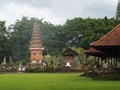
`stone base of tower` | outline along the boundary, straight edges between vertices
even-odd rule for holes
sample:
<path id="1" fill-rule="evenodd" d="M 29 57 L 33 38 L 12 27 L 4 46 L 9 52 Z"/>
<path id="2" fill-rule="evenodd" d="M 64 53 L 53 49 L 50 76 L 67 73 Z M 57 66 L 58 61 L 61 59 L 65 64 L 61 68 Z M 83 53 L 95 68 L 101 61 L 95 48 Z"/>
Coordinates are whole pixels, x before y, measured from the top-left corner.
<path id="1" fill-rule="evenodd" d="M 30 62 L 31 67 L 34 68 L 40 68 L 42 65 L 42 61 L 41 60 L 37 61 L 33 60 Z"/>
<path id="2" fill-rule="evenodd" d="M 41 60 L 37 61 L 33 60 L 32 62 L 31 60 L 31 64 L 41 64 L 43 62 Z"/>

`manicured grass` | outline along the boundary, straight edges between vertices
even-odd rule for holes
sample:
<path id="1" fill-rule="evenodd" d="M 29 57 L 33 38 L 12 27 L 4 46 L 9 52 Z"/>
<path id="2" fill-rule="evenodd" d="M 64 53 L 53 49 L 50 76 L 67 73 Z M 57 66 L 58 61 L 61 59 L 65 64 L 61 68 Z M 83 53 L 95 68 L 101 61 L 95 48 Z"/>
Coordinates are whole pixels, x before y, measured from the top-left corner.
<path id="1" fill-rule="evenodd" d="M 85 77 L 81 77 L 80 74 L 81 73 L 49 73 L 51 74 L 47 73 L 41 73 L 39 74 L 0 74 L 0 90 L 120 90 L 120 81 L 103 81 L 93 80 L 89 78 Z"/>

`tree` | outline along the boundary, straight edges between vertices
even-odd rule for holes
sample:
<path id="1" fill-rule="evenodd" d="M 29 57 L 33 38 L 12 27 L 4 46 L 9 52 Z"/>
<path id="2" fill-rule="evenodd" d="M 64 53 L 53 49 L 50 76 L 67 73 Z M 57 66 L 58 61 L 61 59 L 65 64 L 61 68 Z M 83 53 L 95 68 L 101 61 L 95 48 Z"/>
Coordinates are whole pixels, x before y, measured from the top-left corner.
<path id="1" fill-rule="evenodd" d="M 105 15 L 105 18 L 97 18 L 99 19 L 93 18 L 89 18 L 89 17 L 84 19 L 79 17 L 77 18 L 67 20 L 67 21 L 63 26 L 64 31 L 65 41 L 68 45 L 72 47 L 73 46 L 77 47 L 81 47 L 85 49 L 88 49 L 89 48 L 89 44 L 99 39 L 110 30 L 118 24 L 118 22 L 113 18 L 108 19 Z"/>
<path id="2" fill-rule="evenodd" d="M 3 59 L 5 55 L 7 58 L 8 58 L 10 54 L 9 51 L 10 53 L 9 49 L 10 51 L 8 44 L 8 33 L 5 25 L 5 21 L 0 21 L 0 63 Z"/>
<path id="3" fill-rule="evenodd" d="M 15 61 L 20 61 L 24 62 L 29 61 L 29 45 L 32 31 L 33 27 L 33 23 L 35 22 L 35 19 L 33 19 L 29 20 L 27 17 L 23 17 L 22 20 L 17 20 L 15 24 L 16 25 L 11 25 L 10 29 L 11 31 L 10 44 L 11 42 L 11 50 L 12 56 Z"/>
<path id="4" fill-rule="evenodd" d="M 119 22 L 120 18 L 120 0 L 118 0 L 117 9 L 116 14 L 116 18 Z"/>
<path id="5" fill-rule="evenodd" d="M 54 25 L 48 22 L 42 22 L 44 23 L 40 24 L 40 28 L 41 32 L 40 30 L 42 37 L 43 44 L 45 47 L 45 51 L 47 52 L 48 51 L 50 53 L 56 53 L 58 50 L 60 52 L 64 46 L 64 39 L 66 38 L 62 38 L 65 36 L 62 35 L 63 31 L 62 33 L 63 30 L 61 25 Z"/>

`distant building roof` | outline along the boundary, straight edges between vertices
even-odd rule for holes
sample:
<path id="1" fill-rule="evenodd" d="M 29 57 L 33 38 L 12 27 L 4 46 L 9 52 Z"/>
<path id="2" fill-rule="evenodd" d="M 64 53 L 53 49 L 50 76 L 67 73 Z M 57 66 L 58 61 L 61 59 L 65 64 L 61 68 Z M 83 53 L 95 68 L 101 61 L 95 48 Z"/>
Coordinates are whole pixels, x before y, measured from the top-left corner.
<path id="1" fill-rule="evenodd" d="M 78 53 L 70 48 L 68 48 L 60 54 L 63 56 L 73 56 L 78 55 Z"/>
<path id="2" fill-rule="evenodd" d="M 84 51 L 84 53 L 94 56 L 100 56 L 104 54 L 103 52 L 92 47 L 90 48 L 89 49 Z"/>
<path id="3" fill-rule="evenodd" d="M 90 44 L 92 46 L 120 46 L 120 24 L 118 25 L 105 35 L 100 39 L 97 41 Z"/>

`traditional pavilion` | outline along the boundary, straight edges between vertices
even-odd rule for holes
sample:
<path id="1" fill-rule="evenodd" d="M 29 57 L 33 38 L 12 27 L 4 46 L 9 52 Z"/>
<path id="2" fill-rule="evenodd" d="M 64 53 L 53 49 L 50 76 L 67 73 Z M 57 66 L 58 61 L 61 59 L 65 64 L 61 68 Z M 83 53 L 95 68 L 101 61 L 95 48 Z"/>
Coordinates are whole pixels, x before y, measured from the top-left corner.
<path id="1" fill-rule="evenodd" d="M 64 58 L 65 67 L 66 66 L 72 66 L 76 65 L 75 57 L 79 54 L 70 48 L 67 48 L 66 50 L 61 53 L 61 54 Z"/>
<path id="2" fill-rule="evenodd" d="M 102 64 L 104 63 L 102 62 L 107 63 L 108 68 L 110 69 L 110 68 L 114 71 L 120 72 L 120 24 L 118 25 L 105 35 L 100 39 L 97 41 L 90 44 L 91 48 L 85 51 L 86 54 L 91 55 L 97 57 L 97 60 L 101 66 L 101 67 L 105 65 Z"/>
<path id="3" fill-rule="evenodd" d="M 45 49 L 42 47 L 42 43 L 39 30 L 39 25 L 38 27 L 37 20 L 34 24 L 32 35 L 30 45 L 29 47 L 30 51 L 30 57 L 31 63 L 39 63 L 37 62 L 41 63 L 42 61 L 42 51 Z"/>

